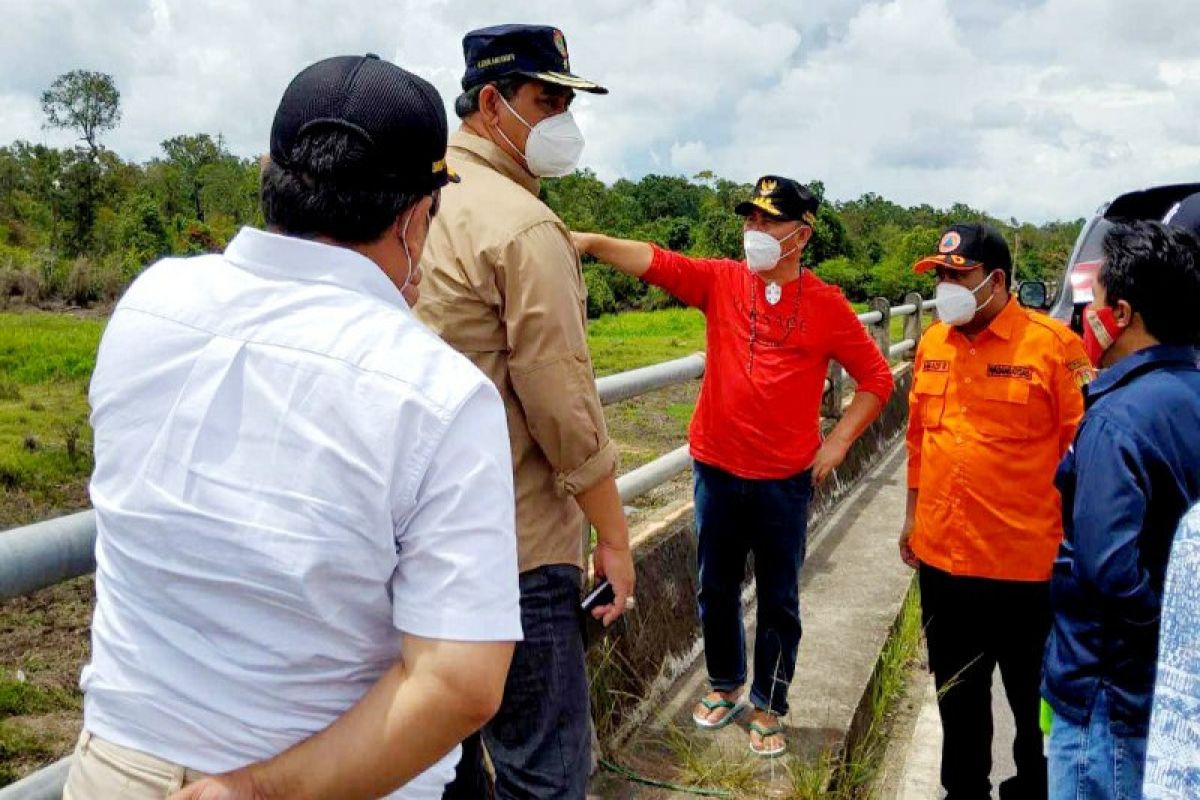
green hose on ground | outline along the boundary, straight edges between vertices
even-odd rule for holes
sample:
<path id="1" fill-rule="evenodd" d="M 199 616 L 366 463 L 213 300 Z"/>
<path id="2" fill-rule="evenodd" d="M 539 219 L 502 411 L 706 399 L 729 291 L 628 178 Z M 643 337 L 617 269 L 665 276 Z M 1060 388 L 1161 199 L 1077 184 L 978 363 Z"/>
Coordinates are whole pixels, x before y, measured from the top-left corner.
<path id="1" fill-rule="evenodd" d="M 664 789 L 701 796 L 728 798 L 733 798 L 733 793 L 727 790 L 693 787 L 678 785 L 645 777 L 630 769 L 605 759 L 600 759 L 600 763 L 604 768 L 617 774 L 632 782 Z"/>

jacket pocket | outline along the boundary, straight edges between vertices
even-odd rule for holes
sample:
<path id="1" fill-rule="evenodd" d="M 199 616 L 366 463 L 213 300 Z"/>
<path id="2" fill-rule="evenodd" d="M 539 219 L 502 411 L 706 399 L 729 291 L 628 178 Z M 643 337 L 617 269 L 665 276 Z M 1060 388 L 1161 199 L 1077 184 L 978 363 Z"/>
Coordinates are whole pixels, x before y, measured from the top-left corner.
<path id="1" fill-rule="evenodd" d="M 983 406 L 976 418 L 976 424 L 979 431 L 987 437 L 1006 439 L 1027 439 L 1032 436 L 1034 427 L 1031 420 L 1030 407 L 1031 386 L 1027 382 L 1008 379 L 989 379 L 983 388 Z"/>
<path id="2" fill-rule="evenodd" d="M 921 414 L 922 424 L 925 428 L 935 428 L 940 427 L 945 408 L 948 379 L 949 375 L 945 373 L 935 373 L 919 372 L 916 377 L 914 388 L 918 406 L 915 412 Z"/>

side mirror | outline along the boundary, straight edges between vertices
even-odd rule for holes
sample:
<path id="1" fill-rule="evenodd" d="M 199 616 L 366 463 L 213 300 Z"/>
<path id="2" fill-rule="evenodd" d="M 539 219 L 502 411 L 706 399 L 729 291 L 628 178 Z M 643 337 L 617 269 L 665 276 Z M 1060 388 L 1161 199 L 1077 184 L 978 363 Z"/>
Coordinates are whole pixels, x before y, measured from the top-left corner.
<path id="1" fill-rule="evenodd" d="M 1024 307 L 1036 309 L 1043 309 L 1047 307 L 1048 295 L 1047 285 L 1041 281 L 1028 281 L 1020 284 L 1018 292 L 1018 301 Z"/>

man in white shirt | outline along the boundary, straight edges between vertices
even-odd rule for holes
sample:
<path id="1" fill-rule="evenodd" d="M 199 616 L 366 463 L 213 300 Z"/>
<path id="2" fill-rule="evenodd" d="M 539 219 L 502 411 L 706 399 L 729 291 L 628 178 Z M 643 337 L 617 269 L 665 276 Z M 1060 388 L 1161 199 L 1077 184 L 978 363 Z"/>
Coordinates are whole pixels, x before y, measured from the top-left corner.
<path id="1" fill-rule="evenodd" d="M 446 125 L 443 102 L 428 82 L 374 56 L 325 59 L 301 72 L 287 88 L 275 117 L 261 195 L 269 232 L 243 228 L 223 254 L 161 261 L 141 275 L 116 308 L 103 338 L 91 387 L 96 465 L 90 489 L 98 527 L 93 656 L 83 675 L 85 725 L 64 798 L 318 798 L 437 798 L 453 774 L 458 742 L 492 716 L 500 701 L 514 641 L 521 639 L 511 462 L 503 406 L 491 381 L 414 319 L 419 260 L 442 185 L 455 178 L 445 165 Z"/>

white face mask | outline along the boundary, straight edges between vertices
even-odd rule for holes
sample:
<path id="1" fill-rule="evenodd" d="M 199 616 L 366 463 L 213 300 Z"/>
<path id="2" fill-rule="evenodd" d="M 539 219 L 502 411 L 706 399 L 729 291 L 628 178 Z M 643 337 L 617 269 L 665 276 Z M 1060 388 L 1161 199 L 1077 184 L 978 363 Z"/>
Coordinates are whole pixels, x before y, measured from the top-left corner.
<path id="1" fill-rule="evenodd" d="M 799 228 L 780 240 L 763 231 L 749 230 L 744 232 L 744 249 L 748 268 L 755 272 L 769 271 L 785 256 L 795 252 L 799 247 L 793 248 L 786 253 L 782 252 L 781 242 L 799 233 Z"/>
<path id="2" fill-rule="evenodd" d="M 977 304 L 976 300 L 977 294 L 991 283 L 990 277 L 973 290 L 968 289 L 960 285 L 943 281 L 937 285 L 935 296 L 936 308 L 939 320 L 953 326 L 963 326 L 973 320 L 977 313 L 989 304 L 994 297 L 994 293 L 982 304 Z"/>
<path id="3" fill-rule="evenodd" d="M 404 282 L 399 288 L 401 293 L 408 288 L 417 269 L 417 263 L 413 258 L 410 252 L 406 239 L 408 227 L 416 210 L 409 212 L 409 214 L 402 228 L 401 235 L 401 244 L 407 260 L 408 266 L 408 270 Z M 431 215 L 427 213 L 427 223 L 431 222 Z"/>
<path id="4" fill-rule="evenodd" d="M 530 130 L 525 149 L 524 158 L 531 173 L 539 177 L 561 177 L 574 173 L 584 147 L 584 138 L 569 110 L 544 119 L 532 127 L 500 94 L 500 99 L 512 114 Z M 516 150 L 520 150 L 497 126 L 497 132 Z"/>

